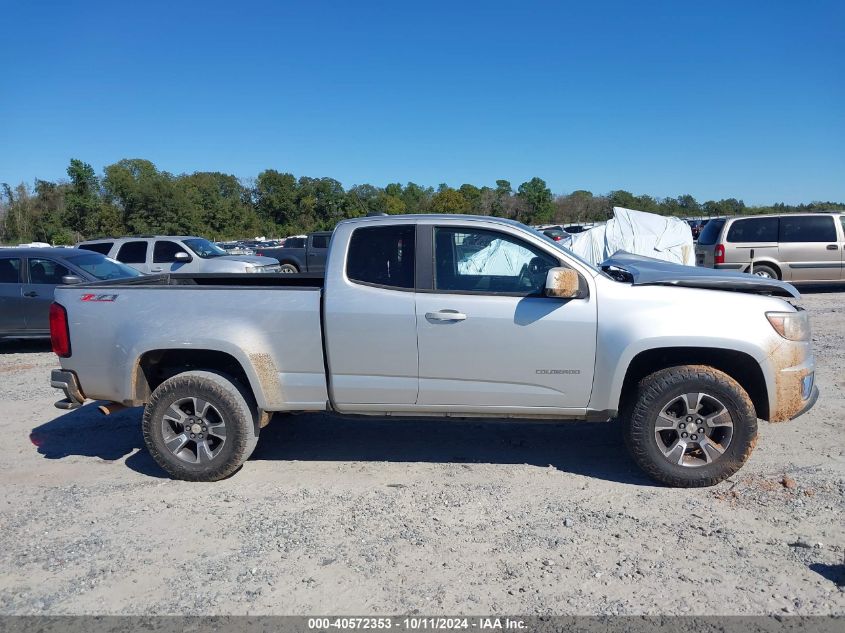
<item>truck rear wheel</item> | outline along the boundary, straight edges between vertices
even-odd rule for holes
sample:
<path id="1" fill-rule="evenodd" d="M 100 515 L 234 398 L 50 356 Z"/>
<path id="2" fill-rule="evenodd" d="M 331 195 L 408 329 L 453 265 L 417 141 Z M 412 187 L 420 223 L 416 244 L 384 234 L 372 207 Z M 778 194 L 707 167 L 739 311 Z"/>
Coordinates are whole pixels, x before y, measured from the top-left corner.
<path id="1" fill-rule="evenodd" d="M 298 268 L 294 265 L 289 263 L 284 263 L 286 264 L 281 264 L 279 272 L 287 274 L 295 274 L 299 272 Z"/>
<path id="2" fill-rule="evenodd" d="M 207 371 L 189 371 L 170 378 L 155 389 L 144 411 L 142 429 L 147 448 L 157 463 L 174 478 L 191 481 L 216 481 L 231 475 L 249 458 L 258 441 L 255 406 L 250 406 L 251 395 L 228 376 Z"/>
<path id="3" fill-rule="evenodd" d="M 626 443 L 633 458 L 640 468 L 657 481 L 674 487 L 699 487 L 715 485 L 734 474 L 747 460 L 756 444 L 757 422 L 755 410 L 749 396 L 737 382 L 725 373 L 711 367 L 690 365 L 668 368 L 649 375 L 639 383 L 636 394 L 622 416 Z"/>

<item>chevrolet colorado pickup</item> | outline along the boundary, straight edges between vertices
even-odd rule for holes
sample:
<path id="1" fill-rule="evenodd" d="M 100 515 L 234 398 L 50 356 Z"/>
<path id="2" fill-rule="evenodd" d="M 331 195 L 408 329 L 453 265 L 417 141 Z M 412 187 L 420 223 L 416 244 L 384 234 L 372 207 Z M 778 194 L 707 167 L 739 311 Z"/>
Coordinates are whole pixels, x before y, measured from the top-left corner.
<path id="1" fill-rule="evenodd" d="M 67 410 L 94 398 L 126 406 L 144 405 L 142 432 L 152 457 L 173 477 L 197 481 L 214 481 L 234 473 L 252 453 L 261 430 L 275 412 L 332 411 L 344 414 L 619 421 L 606 429 L 623 434 L 635 462 L 651 477 L 670 486 L 710 486 L 738 471 L 755 446 L 758 419 L 786 422 L 808 410 L 818 399 L 807 312 L 791 303 L 800 295 L 787 283 L 740 273 L 680 266 L 621 252 L 595 268 L 541 234 L 514 221 L 488 217 L 421 215 L 358 218 L 339 223 L 332 236 L 325 276 L 172 274 L 57 288 L 50 319 L 53 348 L 62 361 L 50 381 L 67 396 L 56 405 Z"/>

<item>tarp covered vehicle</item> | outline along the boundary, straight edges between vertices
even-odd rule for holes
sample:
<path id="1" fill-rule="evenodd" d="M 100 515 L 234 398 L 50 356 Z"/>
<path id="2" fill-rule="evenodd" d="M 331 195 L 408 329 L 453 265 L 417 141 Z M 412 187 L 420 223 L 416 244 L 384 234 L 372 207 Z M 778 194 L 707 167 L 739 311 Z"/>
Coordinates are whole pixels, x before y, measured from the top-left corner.
<path id="1" fill-rule="evenodd" d="M 674 263 L 695 266 L 694 242 L 689 224 L 681 219 L 618 207 L 613 207 L 614 217 L 604 224 L 573 235 L 559 243 L 596 266 L 619 251 L 645 256 Z"/>

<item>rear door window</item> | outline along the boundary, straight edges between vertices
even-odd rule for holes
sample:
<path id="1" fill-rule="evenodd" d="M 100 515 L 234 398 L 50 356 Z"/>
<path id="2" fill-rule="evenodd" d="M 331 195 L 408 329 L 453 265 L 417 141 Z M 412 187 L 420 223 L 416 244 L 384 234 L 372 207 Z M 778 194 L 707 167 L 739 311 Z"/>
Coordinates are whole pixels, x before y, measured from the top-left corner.
<path id="1" fill-rule="evenodd" d="M 18 258 L 0 258 L 0 283 L 11 283 L 16 284 L 21 283 L 21 277 L 20 273 L 21 269 L 21 260 Z"/>
<path id="2" fill-rule="evenodd" d="M 123 244 L 118 253 L 116 259 L 122 263 L 133 264 L 141 264 L 146 262 L 147 250 L 147 241 L 131 241 Z"/>
<path id="3" fill-rule="evenodd" d="M 716 244 L 722 229 L 726 221 L 725 219 L 711 219 L 703 228 L 700 235 L 699 234 L 698 245 L 707 246 Z"/>
<path id="4" fill-rule="evenodd" d="M 81 249 L 95 252 L 104 255 L 108 255 L 113 245 L 113 242 L 97 242 L 99 243 L 83 244 L 79 245 L 78 248 Z"/>
<path id="5" fill-rule="evenodd" d="M 391 226 L 367 227 L 355 229 L 351 238 L 346 262 L 347 276 L 351 280 L 359 283 L 403 289 L 414 289 L 415 226 L 408 224 Z"/>
<path id="6" fill-rule="evenodd" d="M 780 242 L 837 242 L 837 235 L 833 216 L 782 216 L 780 224 Z"/>
<path id="7" fill-rule="evenodd" d="M 736 220 L 728 230 L 727 241 L 735 243 L 769 242 L 773 243 L 778 241 L 778 218 L 775 217 L 771 218 L 751 218 Z"/>

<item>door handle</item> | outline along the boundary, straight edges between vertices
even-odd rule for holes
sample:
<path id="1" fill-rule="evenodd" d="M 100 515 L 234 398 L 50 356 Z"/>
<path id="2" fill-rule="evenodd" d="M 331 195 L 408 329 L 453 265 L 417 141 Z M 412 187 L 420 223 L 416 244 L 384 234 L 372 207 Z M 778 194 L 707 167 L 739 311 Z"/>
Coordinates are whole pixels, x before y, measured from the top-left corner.
<path id="1" fill-rule="evenodd" d="M 832 244 L 826 246 L 827 250 L 838 250 L 838 245 Z"/>
<path id="2" fill-rule="evenodd" d="M 38 296 L 38 293 L 34 291 L 29 291 L 24 293 L 24 297 L 32 298 Z"/>
<path id="3" fill-rule="evenodd" d="M 152 272 L 162 272 L 162 268 L 160 267 L 156 268 L 152 268 L 151 271 Z"/>
<path id="4" fill-rule="evenodd" d="M 426 318 L 433 321 L 449 322 L 464 321 L 468 317 L 464 314 L 454 310 L 441 310 L 436 312 L 429 312 L 425 314 Z"/>

